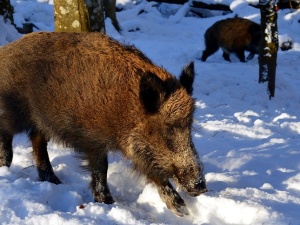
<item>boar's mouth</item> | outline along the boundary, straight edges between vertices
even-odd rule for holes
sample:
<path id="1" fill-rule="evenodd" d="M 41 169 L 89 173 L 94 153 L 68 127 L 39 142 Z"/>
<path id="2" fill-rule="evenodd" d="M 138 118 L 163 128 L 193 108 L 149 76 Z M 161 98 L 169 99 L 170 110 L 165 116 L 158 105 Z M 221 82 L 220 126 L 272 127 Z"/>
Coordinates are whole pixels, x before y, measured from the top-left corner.
<path id="1" fill-rule="evenodd" d="M 207 189 L 205 181 L 200 180 L 202 181 L 196 183 L 193 187 L 189 189 L 187 187 L 187 192 L 188 192 L 190 196 L 195 197 L 200 195 L 208 191 L 208 189 Z"/>
<path id="2" fill-rule="evenodd" d="M 178 177 L 174 177 L 173 180 L 187 192 L 191 197 L 195 197 L 200 195 L 208 191 L 206 184 L 205 179 L 201 179 L 201 178 L 194 182 L 188 180 L 188 178 L 181 180 L 178 179 Z"/>

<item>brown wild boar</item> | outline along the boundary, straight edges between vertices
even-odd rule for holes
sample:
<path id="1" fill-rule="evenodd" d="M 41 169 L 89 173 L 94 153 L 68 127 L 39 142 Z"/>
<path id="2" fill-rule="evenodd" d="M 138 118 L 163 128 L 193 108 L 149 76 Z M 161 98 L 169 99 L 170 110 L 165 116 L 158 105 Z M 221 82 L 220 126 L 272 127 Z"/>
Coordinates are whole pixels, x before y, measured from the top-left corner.
<path id="1" fill-rule="evenodd" d="M 241 18 L 229 18 L 227 19 L 218 21 L 206 30 L 205 35 L 204 34 L 206 48 L 203 52 L 201 59 L 202 61 L 206 61 L 209 56 L 213 54 L 220 48 L 223 50 L 223 58 L 228 61 L 231 61 L 229 57 L 231 52 L 235 53 L 241 62 L 246 62 L 245 57 L 244 51 L 246 50 L 250 52 L 247 58 L 247 61 L 252 59 L 256 53 L 258 55 L 261 34 L 260 25 L 247 19 Z"/>
<path id="2" fill-rule="evenodd" d="M 179 216 L 188 214 L 184 201 L 170 183 L 170 178 L 192 196 L 197 196 L 207 191 L 202 164 L 192 141 L 191 130 L 194 108 L 194 101 L 191 97 L 194 78 L 194 64 L 190 63 L 182 71 L 179 80 L 163 69 L 153 64 L 143 53 L 131 46 L 125 46 L 102 34 L 96 33 L 52 33 L 42 32 L 27 35 L 15 42 L 0 48 L 0 166 L 11 166 L 13 156 L 12 139 L 14 134 L 26 131 L 31 139 L 34 157 L 40 180 L 59 184 L 60 180 L 54 174 L 47 152 L 47 140 L 52 139 L 72 147 L 82 154 L 88 162 L 88 167 L 91 173 L 91 187 L 95 201 L 109 204 L 114 202 L 107 184 L 108 151 L 119 150 L 131 161 L 135 169 L 157 185 L 159 194 L 169 209 Z"/>

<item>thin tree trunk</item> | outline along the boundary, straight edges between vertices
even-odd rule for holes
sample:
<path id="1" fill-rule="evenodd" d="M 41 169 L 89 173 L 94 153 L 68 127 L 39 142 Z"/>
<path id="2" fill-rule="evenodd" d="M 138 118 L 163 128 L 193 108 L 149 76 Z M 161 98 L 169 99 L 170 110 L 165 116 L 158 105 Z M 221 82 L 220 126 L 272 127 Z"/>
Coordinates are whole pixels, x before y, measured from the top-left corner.
<path id="1" fill-rule="evenodd" d="M 275 96 L 275 86 L 276 72 L 277 60 L 278 42 L 277 19 L 277 12 L 275 2 L 274 4 L 275 0 L 260 0 L 261 24 L 262 33 L 261 40 L 259 55 L 259 83 L 268 81 L 268 87 L 269 95 L 270 99 Z"/>
<path id="2" fill-rule="evenodd" d="M 120 31 L 120 27 L 116 17 L 116 0 L 104 0 L 105 16 L 110 18 L 112 22 L 113 25 L 118 32 Z"/>
<path id="3" fill-rule="evenodd" d="M 105 24 L 104 9 L 103 0 L 85 0 L 89 14 L 90 22 L 90 31 L 95 31 L 105 33 Z"/>

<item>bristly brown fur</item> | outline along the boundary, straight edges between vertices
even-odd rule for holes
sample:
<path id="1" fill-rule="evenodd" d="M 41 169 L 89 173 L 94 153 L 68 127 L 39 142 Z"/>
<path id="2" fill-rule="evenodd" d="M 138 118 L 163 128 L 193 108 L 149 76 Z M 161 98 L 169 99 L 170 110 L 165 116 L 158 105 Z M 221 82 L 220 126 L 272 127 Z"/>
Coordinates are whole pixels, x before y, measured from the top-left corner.
<path id="1" fill-rule="evenodd" d="M 123 45 L 105 35 L 97 33 L 52 33 L 42 32 L 27 35 L 19 40 L 0 49 L 0 166 L 12 164 L 12 136 L 18 132 L 28 131 L 31 139 L 38 172 L 41 180 L 58 184 L 61 183 L 52 170 L 46 147 L 49 139 L 62 142 L 77 149 L 87 160 L 92 179 L 91 186 L 95 200 L 109 204 L 114 202 L 107 184 L 108 151 L 121 151 L 133 164 L 135 169 L 157 185 L 161 198 L 174 213 L 181 216 L 187 214 L 185 203 L 168 180 L 173 179 L 193 196 L 199 195 L 207 190 L 200 160 L 192 142 L 191 130 L 194 108 L 194 101 L 191 97 L 194 74 L 194 64 L 190 63 L 182 72 L 179 80 L 163 69 L 153 64 L 143 53 L 132 46 Z"/>
<path id="2" fill-rule="evenodd" d="M 203 52 L 201 60 L 204 61 L 211 55 L 215 53 L 221 47 L 223 51 L 223 56 L 225 60 L 230 61 L 229 56 L 231 52 L 236 53 L 241 62 L 246 62 L 244 52 L 246 50 L 250 52 L 249 57 L 248 55 L 247 60 L 253 59 L 254 54 L 258 54 L 260 39 L 261 34 L 260 25 L 250 20 L 242 18 L 230 18 L 218 21 L 208 28 L 204 35 L 206 48 Z"/>

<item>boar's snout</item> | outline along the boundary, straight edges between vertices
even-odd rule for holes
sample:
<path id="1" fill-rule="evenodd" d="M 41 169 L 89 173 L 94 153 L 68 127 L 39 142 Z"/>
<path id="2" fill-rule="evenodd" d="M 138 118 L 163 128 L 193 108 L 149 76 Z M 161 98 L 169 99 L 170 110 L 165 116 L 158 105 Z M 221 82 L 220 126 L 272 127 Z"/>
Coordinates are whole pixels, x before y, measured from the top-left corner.
<path id="1" fill-rule="evenodd" d="M 177 174 L 176 175 L 174 180 L 178 182 L 178 184 L 182 187 L 188 192 L 190 196 L 195 197 L 208 191 L 204 174 L 202 173 L 201 166 L 195 170 L 193 169 L 187 173 L 181 171 Z M 200 168 L 200 172 L 199 170 Z"/>
<path id="2" fill-rule="evenodd" d="M 193 187 L 193 188 L 187 190 L 190 196 L 195 197 L 208 191 L 206 184 L 207 183 L 203 180 L 199 180 L 201 181 L 196 182 Z"/>

